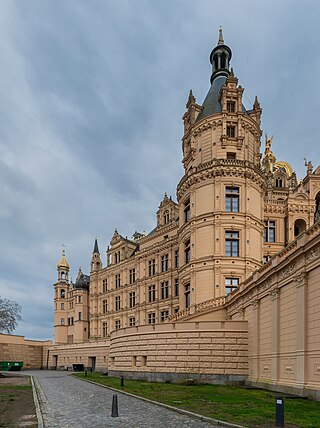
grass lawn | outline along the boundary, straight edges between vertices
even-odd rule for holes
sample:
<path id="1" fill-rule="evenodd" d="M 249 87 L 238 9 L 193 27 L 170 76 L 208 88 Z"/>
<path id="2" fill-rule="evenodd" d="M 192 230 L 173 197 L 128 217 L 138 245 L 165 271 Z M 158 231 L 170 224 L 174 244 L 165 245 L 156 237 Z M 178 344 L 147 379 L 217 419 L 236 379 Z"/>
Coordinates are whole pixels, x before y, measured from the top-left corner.
<path id="1" fill-rule="evenodd" d="M 86 379 L 156 401 L 187 410 L 209 417 L 249 427 L 275 427 L 275 394 L 269 391 L 255 390 L 228 386 L 212 385 L 195 385 L 187 386 L 182 384 L 164 383 L 153 383 L 149 382 L 124 380 L 124 387 L 120 388 L 120 379 L 105 376 L 100 373 L 88 373 L 86 378 L 84 373 L 77 373 L 76 376 Z M 310 401 L 305 399 L 291 398 L 285 398 L 285 427 L 314 428 L 320 428 L 320 402 Z"/>

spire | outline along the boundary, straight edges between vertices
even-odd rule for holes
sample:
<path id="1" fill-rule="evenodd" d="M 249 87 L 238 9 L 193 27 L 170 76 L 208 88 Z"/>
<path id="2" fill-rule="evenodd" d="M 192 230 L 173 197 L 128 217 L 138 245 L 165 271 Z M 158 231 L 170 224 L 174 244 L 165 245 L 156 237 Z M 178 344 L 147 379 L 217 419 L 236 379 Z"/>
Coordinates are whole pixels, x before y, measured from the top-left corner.
<path id="1" fill-rule="evenodd" d="M 65 255 L 65 249 L 63 245 L 62 248 L 62 253 L 61 258 L 57 265 L 57 269 L 65 269 L 69 270 L 70 268 L 70 266 L 66 260 Z"/>
<path id="2" fill-rule="evenodd" d="M 222 31 L 222 27 L 220 24 L 219 33 L 218 45 L 224 45 L 224 41 Z"/>
<path id="3" fill-rule="evenodd" d="M 97 238 L 95 238 L 94 248 L 93 253 L 101 254 L 99 252 L 99 251 Z"/>
<path id="4" fill-rule="evenodd" d="M 258 109 L 260 108 L 260 104 L 258 100 L 257 96 L 255 96 L 254 104 L 253 105 L 253 109 Z"/>

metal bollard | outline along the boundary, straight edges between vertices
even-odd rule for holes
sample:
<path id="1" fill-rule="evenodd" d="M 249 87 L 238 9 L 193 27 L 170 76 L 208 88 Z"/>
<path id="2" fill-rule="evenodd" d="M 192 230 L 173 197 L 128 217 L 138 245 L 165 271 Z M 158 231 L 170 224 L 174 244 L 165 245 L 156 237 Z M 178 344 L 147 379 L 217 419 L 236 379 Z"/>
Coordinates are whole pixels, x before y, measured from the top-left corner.
<path id="1" fill-rule="evenodd" d="M 85 370 L 85 377 L 87 377 L 87 370 Z"/>
<path id="2" fill-rule="evenodd" d="M 113 397 L 112 404 L 112 408 L 111 417 L 117 417 L 119 416 L 118 411 L 118 405 L 117 394 L 114 394 Z"/>
<path id="3" fill-rule="evenodd" d="M 122 376 L 120 376 L 120 386 L 123 387 L 124 387 L 124 377 Z"/>
<path id="4" fill-rule="evenodd" d="M 284 427 L 284 399 L 280 397 L 276 397 L 276 426 L 279 427 Z"/>

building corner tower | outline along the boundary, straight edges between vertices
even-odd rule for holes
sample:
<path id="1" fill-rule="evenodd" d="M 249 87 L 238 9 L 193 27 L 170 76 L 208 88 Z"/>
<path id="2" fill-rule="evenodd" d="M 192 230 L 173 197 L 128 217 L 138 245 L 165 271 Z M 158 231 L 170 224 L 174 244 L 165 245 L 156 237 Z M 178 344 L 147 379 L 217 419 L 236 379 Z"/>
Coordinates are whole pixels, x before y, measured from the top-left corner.
<path id="1" fill-rule="evenodd" d="M 184 133 L 182 140 L 184 175 L 177 187 L 177 196 L 180 209 L 179 216 L 180 267 L 179 272 L 181 292 L 180 299 L 180 307 L 194 308 L 197 303 L 224 296 L 229 291 L 251 275 L 262 263 L 263 208 L 264 176 L 260 166 L 260 138 L 262 134 L 260 127 L 261 107 L 256 97 L 252 110 L 246 110 L 242 102 L 243 90 L 230 65 L 232 54 L 231 49 L 226 45 L 220 27 L 218 45 L 211 51 L 210 58 L 212 72 L 210 80 L 211 86 L 202 106 L 197 104 L 191 90 L 186 106 L 187 110 L 183 117 Z"/>

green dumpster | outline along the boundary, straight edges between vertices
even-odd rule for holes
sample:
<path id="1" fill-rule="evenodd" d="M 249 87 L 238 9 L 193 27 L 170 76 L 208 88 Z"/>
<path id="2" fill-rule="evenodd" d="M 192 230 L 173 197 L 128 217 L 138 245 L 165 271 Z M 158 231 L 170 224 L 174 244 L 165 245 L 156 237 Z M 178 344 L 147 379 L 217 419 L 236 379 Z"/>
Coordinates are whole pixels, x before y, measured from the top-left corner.
<path id="1" fill-rule="evenodd" d="M 0 364 L 0 371 L 20 371 L 23 366 L 23 362 L 2 361 L 1 361 Z"/>

